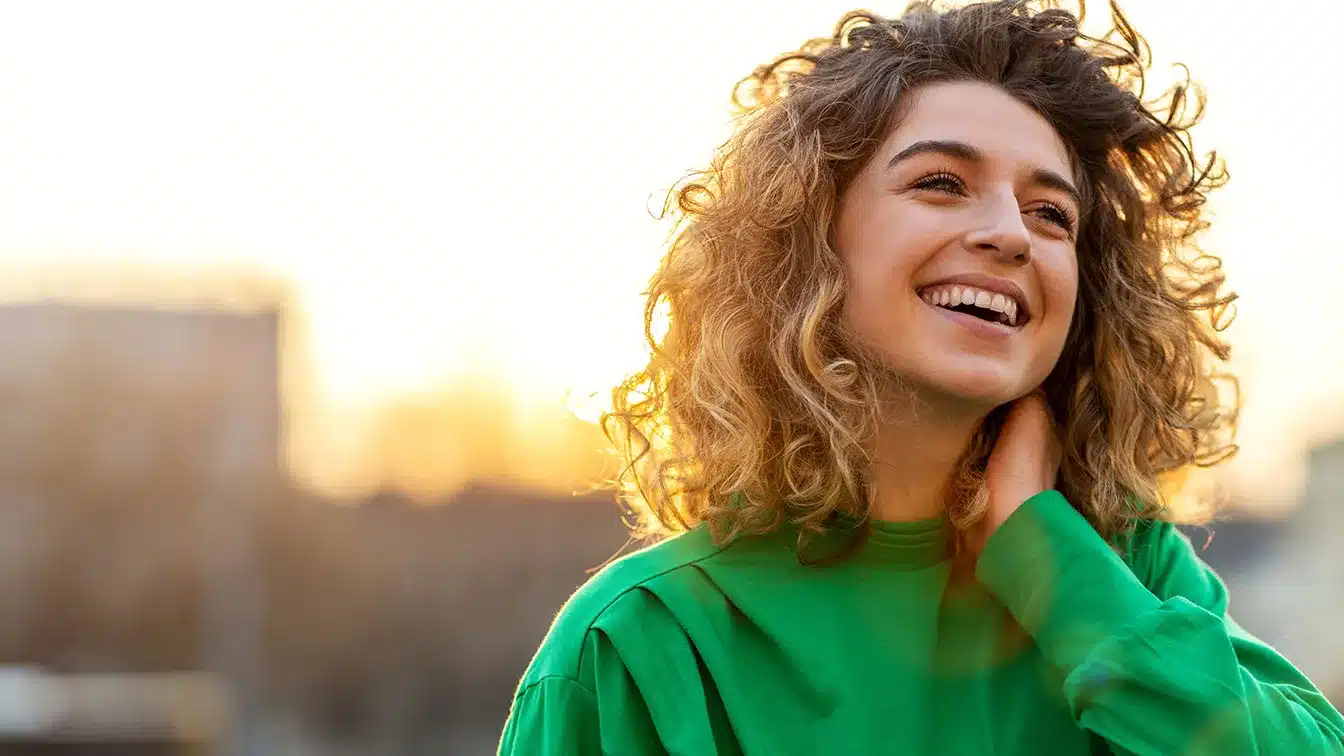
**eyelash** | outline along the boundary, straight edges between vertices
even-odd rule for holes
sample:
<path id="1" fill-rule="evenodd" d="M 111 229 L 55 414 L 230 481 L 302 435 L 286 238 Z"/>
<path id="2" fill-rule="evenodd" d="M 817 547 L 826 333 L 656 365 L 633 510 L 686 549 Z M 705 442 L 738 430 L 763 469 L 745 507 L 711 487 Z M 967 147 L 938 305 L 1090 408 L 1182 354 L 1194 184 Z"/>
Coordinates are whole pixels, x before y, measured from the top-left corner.
<path id="1" fill-rule="evenodd" d="M 955 191 L 964 191 L 964 183 L 957 175 L 947 171 L 939 171 L 919 179 L 913 186 L 919 189 L 928 189 L 938 191 L 948 191 L 944 189 L 937 189 L 938 185 L 952 185 Z M 1056 217 L 1050 220 L 1054 223 L 1070 233 L 1074 232 L 1076 225 L 1074 214 L 1067 209 L 1052 203 L 1047 203 L 1037 210 L 1051 210 Z"/>

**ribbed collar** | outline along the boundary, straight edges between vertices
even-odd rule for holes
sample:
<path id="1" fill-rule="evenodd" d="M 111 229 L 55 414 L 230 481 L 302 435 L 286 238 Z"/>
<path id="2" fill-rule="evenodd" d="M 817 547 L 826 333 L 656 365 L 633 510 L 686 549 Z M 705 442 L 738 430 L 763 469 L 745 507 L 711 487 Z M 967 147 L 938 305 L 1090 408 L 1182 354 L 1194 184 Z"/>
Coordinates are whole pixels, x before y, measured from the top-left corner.
<path id="1" fill-rule="evenodd" d="M 901 522 L 878 520 L 861 521 L 849 515 L 835 515 L 823 536 L 805 536 L 803 555 L 810 561 L 829 562 L 825 557 L 834 556 L 839 560 L 898 569 L 918 569 L 935 565 L 951 557 L 953 528 L 944 514 L 925 519 Z M 860 544 L 851 551 L 850 547 L 857 539 Z"/>

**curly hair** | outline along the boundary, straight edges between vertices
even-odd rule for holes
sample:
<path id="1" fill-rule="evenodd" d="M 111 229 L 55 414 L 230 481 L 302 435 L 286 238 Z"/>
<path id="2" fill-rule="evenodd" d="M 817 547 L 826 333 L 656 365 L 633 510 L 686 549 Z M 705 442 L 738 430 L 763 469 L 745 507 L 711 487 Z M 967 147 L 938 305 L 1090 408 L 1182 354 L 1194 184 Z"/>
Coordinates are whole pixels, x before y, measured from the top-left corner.
<path id="1" fill-rule="evenodd" d="M 615 388 L 601 427 L 622 458 L 617 497 L 634 512 L 637 537 L 679 532 L 706 522 L 718 540 L 770 531 L 787 520 L 817 532 L 837 513 L 866 519 L 872 464 L 869 450 L 892 379 L 840 321 L 848 282 L 829 236 L 839 196 L 893 129 L 904 94 L 929 83 L 966 80 L 993 84 L 1035 109 L 1058 132 L 1071 154 L 1085 203 L 1077 242 L 1078 302 L 1063 353 L 1043 387 L 1064 447 L 1056 486 L 1107 539 L 1124 534 L 1140 518 L 1192 520 L 1172 504 L 1189 471 L 1231 457 L 1239 402 L 1235 379 L 1222 368 L 1230 352 L 1220 334 L 1234 315 L 1219 259 L 1200 250 L 1195 238 L 1206 226 L 1206 194 L 1228 177 L 1215 152 L 1197 160 L 1189 131 L 1202 117 L 1205 98 L 1189 76 L 1155 98 L 1145 99 L 1144 78 L 1152 59 L 1146 42 L 1111 0 L 1111 29 L 1099 38 L 1081 33 L 1082 2 L 1076 15 L 1050 2 L 1003 0 L 941 10 L 917 1 L 894 19 L 856 10 L 841 17 L 831 37 L 815 39 L 757 69 L 733 88 L 737 127 L 706 170 L 693 173 L 668 192 L 662 215 L 677 211 L 666 253 L 650 282 L 643 316 L 650 361 Z M 1007 406 L 991 411 L 964 454 L 946 507 L 960 533 L 986 512 L 982 472 Z M 1230 400 L 1218 390 L 1224 381 L 1234 388 Z"/>

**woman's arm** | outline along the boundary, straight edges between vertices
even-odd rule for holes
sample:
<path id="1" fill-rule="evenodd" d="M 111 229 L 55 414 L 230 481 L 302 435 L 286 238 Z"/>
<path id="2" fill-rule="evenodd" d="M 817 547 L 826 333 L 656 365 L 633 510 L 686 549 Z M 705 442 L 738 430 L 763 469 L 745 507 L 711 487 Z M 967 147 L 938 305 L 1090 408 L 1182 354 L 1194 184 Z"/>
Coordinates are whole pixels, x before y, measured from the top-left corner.
<path id="1" fill-rule="evenodd" d="M 660 755 L 668 753 L 660 740 L 644 697 L 610 637 L 599 630 L 590 630 L 583 638 L 578 667 L 574 674 L 525 675 L 516 695 L 499 744 L 499 756 L 585 756 L 603 753 Z M 656 613 L 648 610 L 642 594 L 634 594 L 627 603 L 639 603 L 648 622 L 647 631 L 656 638 L 664 624 Z M 554 652 L 544 644 L 539 656 Z"/>
<path id="2" fill-rule="evenodd" d="M 577 681 L 553 675 L 525 685 L 517 692 L 497 750 L 502 755 L 567 756 L 602 752 L 597 725 L 597 711 L 595 694 Z"/>
<path id="3" fill-rule="evenodd" d="M 1031 497 L 1011 514 L 988 539 L 977 563 L 976 576 L 1009 610 L 1047 656 L 1065 674 L 1064 691 L 1079 725 L 1105 738 L 1121 754 L 1344 754 L 1344 719 L 1301 672 L 1269 646 L 1242 630 L 1227 613 L 1227 596 L 1222 582 L 1195 554 L 1188 540 L 1168 523 L 1155 523 L 1134 539 L 1132 569 L 1058 492 L 1050 489 Z"/>

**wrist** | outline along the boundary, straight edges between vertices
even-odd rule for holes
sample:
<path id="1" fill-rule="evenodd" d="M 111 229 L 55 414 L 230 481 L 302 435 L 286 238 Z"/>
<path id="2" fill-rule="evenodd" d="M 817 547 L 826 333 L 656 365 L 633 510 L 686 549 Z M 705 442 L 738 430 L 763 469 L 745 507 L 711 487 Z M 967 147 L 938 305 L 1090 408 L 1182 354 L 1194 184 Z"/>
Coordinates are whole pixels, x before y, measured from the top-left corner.
<path id="1" fill-rule="evenodd" d="M 998 502 L 991 501 L 990 512 L 990 524 L 996 527 L 1002 524 L 1026 502 L 1030 499 L 1050 489 L 1049 486 L 1027 486 L 1000 494 Z"/>

